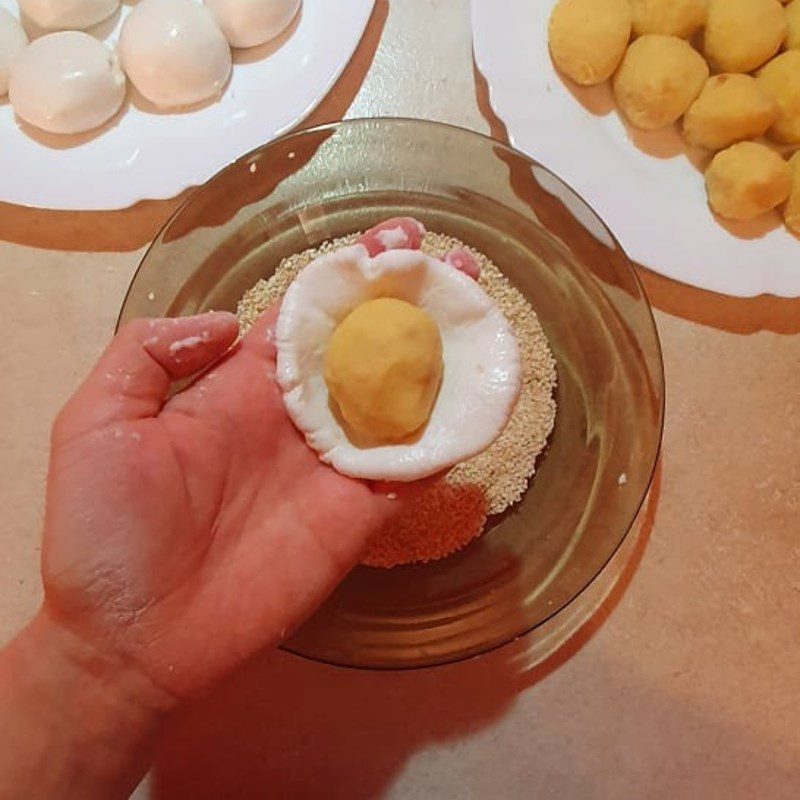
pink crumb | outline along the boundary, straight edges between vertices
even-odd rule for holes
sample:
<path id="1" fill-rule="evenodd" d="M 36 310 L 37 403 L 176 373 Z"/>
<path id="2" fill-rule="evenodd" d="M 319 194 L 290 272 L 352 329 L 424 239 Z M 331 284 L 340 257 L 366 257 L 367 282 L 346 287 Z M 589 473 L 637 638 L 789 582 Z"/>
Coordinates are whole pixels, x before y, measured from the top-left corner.
<path id="1" fill-rule="evenodd" d="M 465 249 L 456 249 L 446 254 L 444 258 L 444 262 L 462 272 L 472 279 L 477 281 L 480 276 L 480 267 L 476 259 L 470 252 Z"/>
<path id="2" fill-rule="evenodd" d="M 419 250 L 426 231 L 422 223 L 412 217 L 401 217 L 389 219 L 377 225 L 359 237 L 357 243 L 365 245 L 371 258 L 387 250 L 402 249 Z"/>

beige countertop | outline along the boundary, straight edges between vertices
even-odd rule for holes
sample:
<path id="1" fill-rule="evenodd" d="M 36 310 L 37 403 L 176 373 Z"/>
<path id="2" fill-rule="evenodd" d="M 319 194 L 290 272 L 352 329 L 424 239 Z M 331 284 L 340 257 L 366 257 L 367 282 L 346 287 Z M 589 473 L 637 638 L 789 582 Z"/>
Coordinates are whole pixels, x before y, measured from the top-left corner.
<path id="1" fill-rule="evenodd" d="M 524 668 L 525 640 L 487 656 L 451 667 L 406 674 L 364 673 L 323 667 L 282 653 L 267 654 L 173 723 L 165 738 L 150 790 L 158 798 L 581 798 L 796 798 L 800 791 L 800 301 L 730 300 L 678 285 L 643 270 L 664 348 L 668 398 L 663 456 L 643 540 L 624 582 L 586 628 L 544 666 Z M 38 543 L 50 420 L 104 345 L 143 248 L 178 201 L 104 214 L 43 213 L 0 204 L 0 335 L 4 344 L 0 356 L 0 488 L 4 509 L 0 529 L 0 640 L 6 640 L 33 613 L 39 600 Z M 310 122 L 379 114 L 434 118 L 504 136 L 502 125 L 487 109 L 485 86 L 473 70 L 467 0 L 380 0 L 355 60 Z"/>

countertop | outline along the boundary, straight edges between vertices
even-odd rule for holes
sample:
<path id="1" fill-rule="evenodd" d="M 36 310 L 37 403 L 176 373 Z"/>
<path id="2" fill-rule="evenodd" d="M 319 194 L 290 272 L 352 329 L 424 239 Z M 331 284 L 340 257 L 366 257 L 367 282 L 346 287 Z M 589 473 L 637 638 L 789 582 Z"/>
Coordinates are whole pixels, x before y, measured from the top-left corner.
<path id="1" fill-rule="evenodd" d="M 668 394 L 664 447 L 642 539 L 620 584 L 587 625 L 543 666 L 524 668 L 525 640 L 484 657 L 449 667 L 404 674 L 347 671 L 316 665 L 280 652 L 266 654 L 174 721 L 166 733 L 146 794 L 159 798 L 575 798 L 797 798 L 800 790 L 800 300 L 732 300 L 676 284 L 642 269 L 663 344 Z M 177 201 L 141 204 L 127 211 L 96 214 L 39 212 L 0 204 L 0 337 L 0 489 L 4 511 L 0 525 L 0 640 L 6 640 L 33 614 L 39 601 L 38 551 L 50 421 L 109 338 L 127 285 L 148 242 Z M 503 124 L 489 112 L 485 84 L 472 63 L 468 0 L 380 0 L 354 60 L 309 123 L 371 114 L 436 118 L 504 137 Z"/>

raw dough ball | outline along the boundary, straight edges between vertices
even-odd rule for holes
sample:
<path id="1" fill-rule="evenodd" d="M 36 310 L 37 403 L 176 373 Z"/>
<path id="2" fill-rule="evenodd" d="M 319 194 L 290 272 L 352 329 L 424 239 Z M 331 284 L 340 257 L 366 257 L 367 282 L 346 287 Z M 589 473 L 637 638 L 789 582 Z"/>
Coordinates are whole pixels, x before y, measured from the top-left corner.
<path id="1" fill-rule="evenodd" d="M 123 68 L 135 86 L 148 100 L 161 107 L 176 107 L 194 104 L 218 95 L 227 83 L 231 70 L 231 53 L 225 37 L 208 9 L 193 0 L 142 0 L 132 9 L 123 26 L 119 46 Z"/>
<path id="2" fill-rule="evenodd" d="M 791 169 L 781 156 L 766 145 L 750 142 L 741 142 L 717 154 L 706 172 L 706 185 L 710 207 L 720 216 L 737 220 L 748 220 L 759 216 L 776 207 L 788 197 L 791 185 Z"/>
<path id="3" fill-rule="evenodd" d="M 583 85 L 593 85 L 601 83 L 611 76 L 624 55 L 631 34 L 631 12 L 628 0 L 559 0 L 551 15 L 549 25 L 549 44 L 552 57 L 558 69 L 574 81 Z"/>
<path id="4" fill-rule="evenodd" d="M 678 36 L 682 38 L 689 38 L 705 23 L 707 11 L 707 0 L 631 0 L 633 15 L 633 31 L 636 36 L 647 34 L 661 34 Z"/>
<path id="5" fill-rule="evenodd" d="M 353 310 L 334 331 L 327 345 L 324 366 L 325 382 L 342 415 L 357 435 L 367 441 L 385 443 L 398 441 L 420 429 L 430 418 L 440 385 L 443 369 L 441 336 L 437 324 L 426 311 L 405 301 L 390 297 L 383 297 L 365 302 Z"/>
<path id="6" fill-rule="evenodd" d="M 120 5 L 120 0 L 19 0 L 20 12 L 41 28 L 48 30 L 86 29 L 100 22 L 113 14 Z"/>
<path id="7" fill-rule="evenodd" d="M 791 231 L 800 236 L 800 150 L 792 156 L 789 162 L 790 168 L 792 172 L 792 184 L 788 201 L 784 212 L 785 222 L 787 226 Z"/>
<path id="8" fill-rule="evenodd" d="M 204 0 L 205 4 L 211 11 L 231 47 L 244 48 L 256 46 L 275 38 L 288 27 L 301 7 L 301 0 Z"/>
<path id="9" fill-rule="evenodd" d="M 786 36 L 787 28 L 784 10 L 779 0 L 709 0 L 708 15 L 705 32 L 705 52 L 710 62 L 718 71 L 731 72 L 749 72 L 759 67 L 772 57 L 779 49 Z"/>
<path id="10" fill-rule="evenodd" d="M 777 103 L 778 109 L 777 119 L 769 132 L 770 137 L 779 142 L 790 144 L 800 143 L 800 50 L 791 50 L 778 56 L 761 69 L 757 77 L 759 83 L 763 90 L 773 97 Z"/>
<path id="11" fill-rule="evenodd" d="M 720 150 L 736 142 L 761 137 L 773 123 L 777 113 L 776 103 L 759 85 L 754 77 L 740 74 L 723 74 L 710 77 L 700 95 L 685 114 L 684 121 L 684 134 L 691 144 L 711 150 Z"/>
<path id="12" fill-rule="evenodd" d="M 103 124 L 119 110 L 125 96 L 126 82 L 115 55 L 107 46 L 88 34 L 76 31 L 65 31 L 44 36 L 31 43 L 13 65 L 9 85 L 9 97 L 14 110 L 19 117 L 33 126 L 52 133 L 71 134 L 86 132 Z"/>
<path id="13" fill-rule="evenodd" d="M 9 72 L 12 64 L 20 55 L 28 44 L 27 36 L 18 21 L 6 9 L 0 8 L 0 98 L 8 92 L 8 84 Z"/>
<path id="14" fill-rule="evenodd" d="M 785 45 L 787 49 L 800 49 L 800 0 L 795 0 L 786 7 L 785 12 L 787 27 L 787 35 Z"/>
<path id="15" fill-rule="evenodd" d="M 680 117 L 699 94 L 709 74 L 708 68 L 702 57 L 684 40 L 676 37 L 653 34 L 642 36 L 630 46 L 614 78 L 613 85 L 615 97 L 620 108 L 633 125 L 648 131 L 670 125 Z"/>

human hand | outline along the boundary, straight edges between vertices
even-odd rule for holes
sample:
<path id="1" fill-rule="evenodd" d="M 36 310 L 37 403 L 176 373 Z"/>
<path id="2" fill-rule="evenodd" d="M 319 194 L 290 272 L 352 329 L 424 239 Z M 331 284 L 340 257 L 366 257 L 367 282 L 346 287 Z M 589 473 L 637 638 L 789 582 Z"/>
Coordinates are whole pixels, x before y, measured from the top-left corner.
<path id="1" fill-rule="evenodd" d="M 392 504 L 360 482 L 343 477 L 319 461 L 289 420 L 274 378 L 276 353 L 270 339 L 275 313 L 268 314 L 227 354 L 239 331 L 235 316 L 221 313 L 171 320 L 138 320 L 123 328 L 54 424 L 43 545 L 45 612 L 102 652 L 126 659 L 157 686 L 179 699 L 206 686 L 263 646 L 277 642 L 314 609 L 353 565 L 370 534 L 380 526 Z M 171 382 L 194 375 L 222 357 L 221 361 L 184 391 L 166 400 Z"/>

